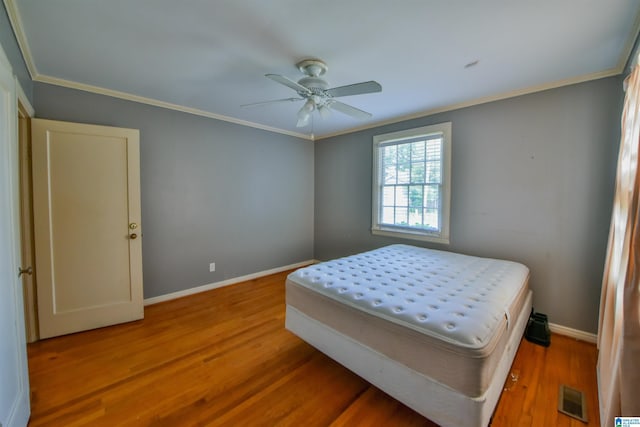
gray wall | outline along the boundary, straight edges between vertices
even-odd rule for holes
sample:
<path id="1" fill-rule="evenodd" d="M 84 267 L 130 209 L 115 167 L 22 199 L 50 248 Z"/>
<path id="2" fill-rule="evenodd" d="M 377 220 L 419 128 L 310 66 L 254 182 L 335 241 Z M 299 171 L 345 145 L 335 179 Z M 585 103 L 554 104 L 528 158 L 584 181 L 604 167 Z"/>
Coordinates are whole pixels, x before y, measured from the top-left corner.
<path id="1" fill-rule="evenodd" d="M 146 298 L 313 259 L 313 154 L 313 142 L 211 119 L 70 89 L 35 82 L 34 93 L 36 116 L 42 118 L 141 129 L 141 189 L 142 205 L 144 292 Z M 209 262 L 216 262 L 216 272 L 209 273 Z"/>
<path id="2" fill-rule="evenodd" d="M 145 297 L 151 297 L 314 258 L 327 259 L 398 242 L 422 245 L 412 241 L 371 236 L 371 140 L 375 134 L 447 121 L 453 121 L 452 229 L 450 246 L 423 245 L 477 255 L 506 258 L 523 262 L 531 268 L 535 308 L 549 314 L 552 322 L 591 332 L 596 332 L 600 286 L 612 198 L 622 101 L 621 78 L 609 78 L 454 111 L 318 141 L 314 146 L 308 141 L 93 94 L 31 82 L 8 21 L 4 4 L 0 1 L 0 41 L 25 92 L 34 105 L 38 117 L 141 129 L 141 172 L 144 244 Z M 208 273 L 208 263 L 217 263 L 216 273 Z"/>
<path id="3" fill-rule="evenodd" d="M 530 267 L 535 309 L 549 315 L 551 322 L 589 332 L 596 333 L 601 283 L 612 202 L 623 92 L 621 78 L 608 78 L 467 108 L 317 141 L 315 148 L 315 258 L 323 260 L 400 242 L 482 256 L 503 258 L 521 262 Z M 371 232 L 372 137 L 378 134 L 447 121 L 452 121 L 452 193 L 451 242 L 449 246 L 373 236 Z"/>
<path id="4" fill-rule="evenodd" d="M 3 0 L 0 2 L 0 43 L 12 66 L 13 72 L 17 77 L 22 88 L 31 103 L 33 103 L 32 90 L 32 81 L 24 61 L 9 20 Z"/>

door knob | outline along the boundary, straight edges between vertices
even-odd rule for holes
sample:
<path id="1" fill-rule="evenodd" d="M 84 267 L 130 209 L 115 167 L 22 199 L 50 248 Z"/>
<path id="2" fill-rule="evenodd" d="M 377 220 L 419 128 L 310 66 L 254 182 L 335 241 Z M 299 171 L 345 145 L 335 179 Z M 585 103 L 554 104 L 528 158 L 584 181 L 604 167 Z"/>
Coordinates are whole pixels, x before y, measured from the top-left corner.
<path id="1" fill-rule="evenodd" d="M 135 239 L 137 238 L 137 234 L 136 233 L 132 233 L 131 235 L 130 233 L 130 237 L 131 239 Z"/>
<path id="2" fill-rule="evenodd" d="M 30 266 L 24 269 L 20 267 L 19 268 L 19 272 L 18 277 L 22 276 L 24 274 L 32 275 L 33 271 L 33 268 Z"/>

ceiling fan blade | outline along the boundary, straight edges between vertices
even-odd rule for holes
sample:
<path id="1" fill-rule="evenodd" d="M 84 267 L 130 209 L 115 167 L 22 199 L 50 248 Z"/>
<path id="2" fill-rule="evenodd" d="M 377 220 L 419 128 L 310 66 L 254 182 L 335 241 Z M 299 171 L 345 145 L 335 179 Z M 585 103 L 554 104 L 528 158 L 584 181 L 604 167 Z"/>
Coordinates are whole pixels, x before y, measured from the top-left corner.
<path id="1" fill-rule="evenodd" d="M 326 93 L 333 97 L 340 97 L 347 96 L 364 94 L 377 92 L 381 92 L 382 88 L 380 84 L 374 81 L 363 82 L 354 84 L 337 87 L 326 90 Z"/>
<path id="2" fill-rule="evenodd" d="M 248 107 L 258 106 L 276 103 L 291 102 L 300 101 L 298 100 L 303 100 L 303 98 L 287 98 L 283 99 L 273 100 L 268 101 L 264 101 L 246 104 L 240 105 L 241 108 Z"/>
<path id="3" fill-rule="evenodd" d="M 265 76 L 296 91 L 297 92 L 302 94 L 306 94 L 310 95 L 311 91 L 307 88 L 288 78 L 284 76 L 275 74 L 266 74 Z"/>
<path id="4" fill-rule="evenodd" d="M 335 100 L 328 104 L 332 109 L 333 109 L 357 119 L 363 120 L 371 118 L 372 114 L 341 102 Z"/>

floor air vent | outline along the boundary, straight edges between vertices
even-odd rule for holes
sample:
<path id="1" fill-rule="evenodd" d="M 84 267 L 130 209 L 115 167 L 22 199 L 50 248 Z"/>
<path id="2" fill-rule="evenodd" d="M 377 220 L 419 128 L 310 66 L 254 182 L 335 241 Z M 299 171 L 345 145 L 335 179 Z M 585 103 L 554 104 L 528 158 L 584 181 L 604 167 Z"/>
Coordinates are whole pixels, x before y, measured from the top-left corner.
<path id="1" fill-rule="evenodd" d="M 558 409 L 560 412 L 580 420 L 586 423 L 587 419 L 586 403 L 584 394 L 583 392 L 564 385 L 560 385 L 559 392 L 559 403 Z"/>

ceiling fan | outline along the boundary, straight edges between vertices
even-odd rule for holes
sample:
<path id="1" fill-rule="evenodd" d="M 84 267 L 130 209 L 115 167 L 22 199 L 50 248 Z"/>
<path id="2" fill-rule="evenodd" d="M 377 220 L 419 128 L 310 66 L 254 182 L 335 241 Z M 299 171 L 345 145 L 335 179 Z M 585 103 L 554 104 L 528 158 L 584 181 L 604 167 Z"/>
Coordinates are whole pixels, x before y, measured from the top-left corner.
<path id="1" fill-rule="evenodd" d="M 374 81 L 370 81 L 352 84 L 333 88 L 329 88 L 327 81 L 321 78 L 329 68 L 321 59 L 306 59 L 297 63 L 296 67 L 306 75 L 296 82 L 284 76 L 276 74 L 266 74 L 265 76 L 296 91 L 299 97 L 288 98 L 242 105 L 244 107 L 286 102 L 293 102 L 303 100 L 307 100 L 297 114 L 297 127 L 304 127 L 309 123 L 313 112 L 317 110 L 322 118 L 327 118 L 333 109 L 354 118 L 363 120 L 372 117 L 372 114 L 339 101 L 334 98 L 378 92 L 382 90 L 381 85 Z"/>

